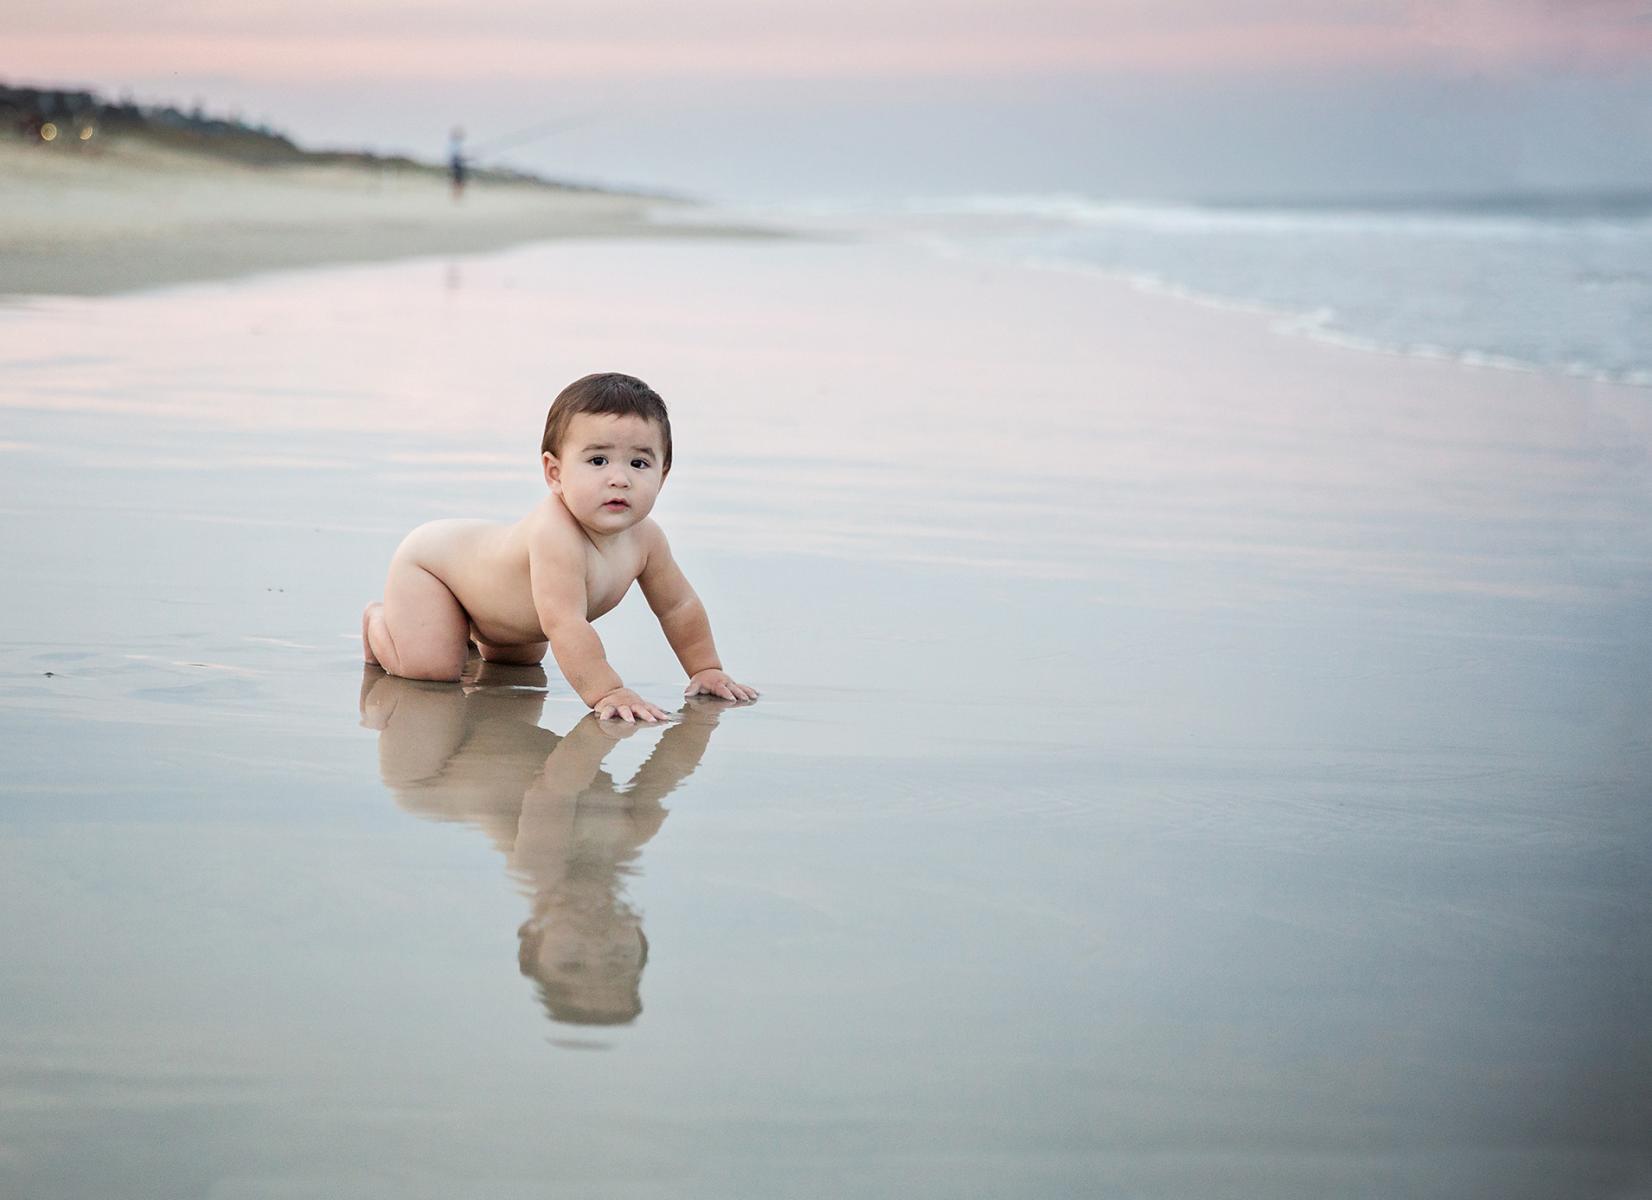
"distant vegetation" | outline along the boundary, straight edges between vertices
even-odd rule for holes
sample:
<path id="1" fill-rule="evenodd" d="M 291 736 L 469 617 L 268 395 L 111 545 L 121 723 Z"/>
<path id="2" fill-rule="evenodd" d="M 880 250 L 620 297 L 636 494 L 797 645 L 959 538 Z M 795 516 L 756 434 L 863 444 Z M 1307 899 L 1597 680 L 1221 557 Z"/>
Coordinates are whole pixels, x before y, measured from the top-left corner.
<path id="1" fill-rule="evenodd" d="M 141 105 L 129 99 L 110 101 L 93 92 L 0 85 L 0 127 L 23 139 L 66 143 L 91 142 L 102 136 L 138 134 L 162 143 L 236 159 L 266 163 L 301 160 L 308 157 L 290 138 L 264 125 L 252 125 L 238 119 L 207 114 L 198 107 L 188 112 L 169 106 Z"/>
<path id="2" fill-rule="evenodd" d="M 166 147 L 259 166 L 342 164 L 446 175 L 446 166 L 420 162 L 403 155 L 380 155 L 367 151 L 305 150 L 283 133 L 261 123 L 248 123 L 237 117 L 206 113 L 199 105 L 186 112 L 173 106 L 140 104 L 128 98 L 112 101 L 90 91 L 21 87 L 0 83 L 0 136 L 67 149 L 94 150 L 106 137 L 138 138 Z M 530 173 L 498 168 L 472 170 L 474 179 L 521 182 L 583 191 L 592 189 L 552 181 Z"/>

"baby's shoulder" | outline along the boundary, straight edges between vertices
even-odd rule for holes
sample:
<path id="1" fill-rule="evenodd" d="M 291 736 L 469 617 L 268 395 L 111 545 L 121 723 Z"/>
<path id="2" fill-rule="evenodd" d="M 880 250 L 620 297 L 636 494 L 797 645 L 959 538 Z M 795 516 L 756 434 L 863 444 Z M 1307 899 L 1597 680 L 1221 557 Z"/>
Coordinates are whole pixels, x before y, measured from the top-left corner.
<path id="1" fill-rule="evenodd" d="M 667 547 L 667 543 L 664 531 L 653 517 L 645 517 L 631 530 L 637 544 L 644 552 Z"/>
<path id="2" fill-rule="evenodd" d="M 630 529 L 628 542 L 636 573 L 640 574 L 647 569 L 650 562 L 669 557 L 669 546 L 663 530 L 652 517 L 646 517 Z"/>
<path id="3" fill-rule="evenodd" d="M 547 497 L 528 514 L 518 526 L 524 535 L 526 547 L 531 554 L 550 554 L 560 557 L 584 557 L 588 544 L 577 522 L 564 506 L 552 497 Z"/>

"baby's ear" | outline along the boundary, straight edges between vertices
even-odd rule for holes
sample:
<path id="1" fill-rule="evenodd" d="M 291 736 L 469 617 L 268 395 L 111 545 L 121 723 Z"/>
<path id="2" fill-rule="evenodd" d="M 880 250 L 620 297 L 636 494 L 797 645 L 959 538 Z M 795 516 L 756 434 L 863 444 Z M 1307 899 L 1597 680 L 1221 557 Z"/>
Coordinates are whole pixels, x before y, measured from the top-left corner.
<path id="1" fill-rule="evenodd" d="M 542 452 L 542 463 L 545 480 L 549 488 L 555 490 L 560 478 L 560 471 L 558 460 L 549 452 Z"/>

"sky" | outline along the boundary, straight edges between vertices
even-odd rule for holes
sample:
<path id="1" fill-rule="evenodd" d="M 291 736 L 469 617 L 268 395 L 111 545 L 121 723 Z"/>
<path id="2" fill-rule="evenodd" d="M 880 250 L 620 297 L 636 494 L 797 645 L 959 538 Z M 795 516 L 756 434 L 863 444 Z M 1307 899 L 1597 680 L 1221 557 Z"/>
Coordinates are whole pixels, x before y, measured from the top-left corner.
<path id="1" fill-rule="evenodd" d="M 492 160 L 596 182 L 624 182 L 737 199 L 1066 191 L 1139 197 L 1288 193 L 1652 186 L 1652 0 L 692 0 L 496 0 L 482 8 L 450 0 L 160 0 L 140 6 L 113 0 L 9 0 L 0 50 L 0 79 L 82 86 L 264 119 L 308 145 L 357 146 L 436 157 L 454 123 Z"/>

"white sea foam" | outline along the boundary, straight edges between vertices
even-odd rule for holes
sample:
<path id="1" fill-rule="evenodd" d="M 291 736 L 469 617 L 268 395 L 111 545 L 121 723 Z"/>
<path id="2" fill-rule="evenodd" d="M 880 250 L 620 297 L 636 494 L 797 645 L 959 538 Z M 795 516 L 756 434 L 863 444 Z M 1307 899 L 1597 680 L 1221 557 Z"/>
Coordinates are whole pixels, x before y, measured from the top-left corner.
<path id="1" fill-rule="evenodd" d="M 1045 195 L 979 195 L 907 200 L 900 210 L 910 216 L 1023 218 L 1081 226 L 1108 226 L 1182 233 L 1243 233 L 1281 235 L 1316 233 L 1354 236 L 1379 234 L 1500 240 L 1567 236 L 1582 231 L 1598 236 L 1652 234 L 1652 212 L 1616 216 L 1594 215 L 1572 217 L 1506 212 L 1461 212 L 1439 209 L 1362 206 L 1356 204 L 1329 206 L 1235 206 L 1092 199 L 1074 194 L 1060 193 Z"/>
<path id="2" fill-rule="evenodd" d="M 1554 372 L 1637 386 L 1652 385 L 1652 198 L 1610 196 L 1443 202 L 1434 207 L 1394 204 L 1231 206 L 1135 202 L 1059 193 L 912 198 L 892 212 L 859 205 L 812 205 L 803 218 L 840 227 L 881 227 L 948 257 L 990 257 L 1042 269 L 1095 272 L 1126 280 L 1141 289 L 1270 318 L 1278 331 L 1351 348 L 1458 362 L 1478 368 Z"/>

